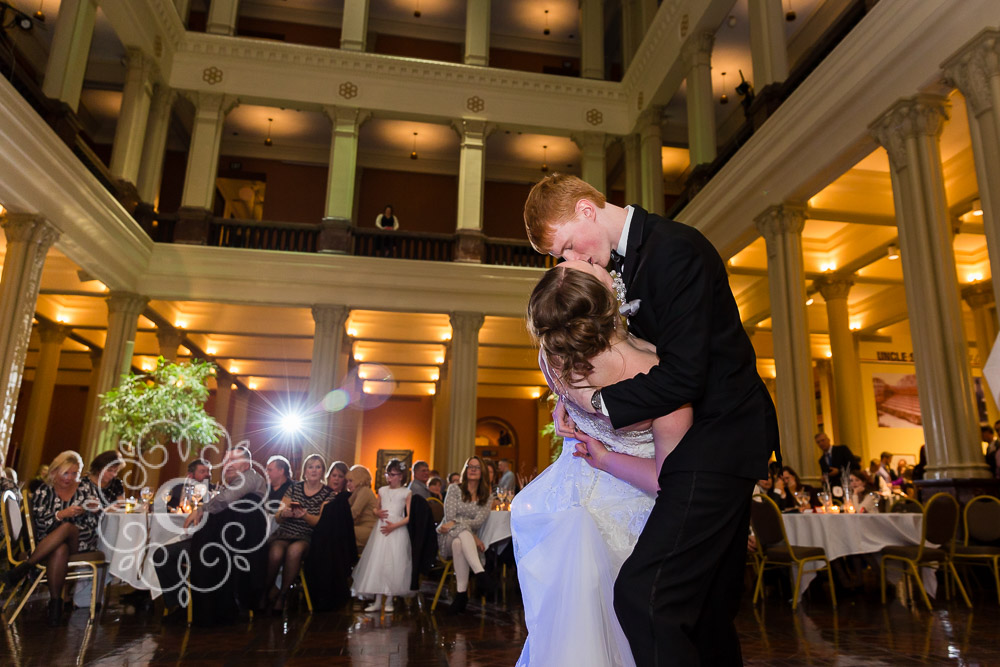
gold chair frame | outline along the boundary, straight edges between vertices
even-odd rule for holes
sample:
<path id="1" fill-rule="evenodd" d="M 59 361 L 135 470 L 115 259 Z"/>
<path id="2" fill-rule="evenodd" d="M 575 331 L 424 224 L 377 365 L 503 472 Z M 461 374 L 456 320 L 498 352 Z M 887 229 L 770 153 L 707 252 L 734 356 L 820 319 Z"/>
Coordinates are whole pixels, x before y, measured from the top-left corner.
<path id="1" fill-rule="evenodd" d="M 1000 602 L 1000 553 L 994 554 L 971 554 L 953 553 L 952 557 L 962 563 L 969 565 L 985 565 L 991 568 L 994 578 L 998 598 Z M 963 528 L 965 536 L 963 546 L 973 546 L 969 544 L 970 536 L 968 518 L 970 508 L 976 503 L 991 502 L 1000 505 L 1000 501 L 997 497 L 986 495 L 981 495 L 973 498 L 967 502 L 963 510 Z M 982 563 L 976 563 L 977 559 L 986 562 Z"/>

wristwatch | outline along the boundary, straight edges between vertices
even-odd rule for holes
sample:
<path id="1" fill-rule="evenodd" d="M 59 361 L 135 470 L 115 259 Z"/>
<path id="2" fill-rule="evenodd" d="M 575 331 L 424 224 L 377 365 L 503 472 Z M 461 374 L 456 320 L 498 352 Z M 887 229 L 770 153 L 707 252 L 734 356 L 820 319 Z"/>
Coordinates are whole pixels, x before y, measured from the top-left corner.
<path id="1" fill-rule="evenodd" d="M 601 394 L 601 389 L 598 389 L 592 394 L 591 401 L 592 406 L 597 413 L 603 414 L 603 400 Z"/>

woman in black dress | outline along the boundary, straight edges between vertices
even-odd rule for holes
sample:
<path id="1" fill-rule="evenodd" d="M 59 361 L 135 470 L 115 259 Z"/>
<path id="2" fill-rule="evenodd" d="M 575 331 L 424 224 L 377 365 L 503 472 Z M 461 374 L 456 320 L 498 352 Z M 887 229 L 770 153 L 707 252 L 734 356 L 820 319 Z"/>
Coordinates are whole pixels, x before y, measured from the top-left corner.
<path id="1" fill-rule="evenodd" d="M 312 540 L 304 569 L 315 611 L 325 611 L 339 608 L 350 600 L 350 588 L 348 582 L 352 568 L 358 557 L 350 501 L 351 494 L 346 488 L 346 479 L 349 469 L 345 462 L 338 461 L 331 464 L 327 477 L 327 484 L 331 491 L 331 495 L 324 505 L 318 522 L 313 531 Z"/>
<path id="2" fill-rule="evenodd" d="M 287 491 L 275 516 L 280 526 L 271 538 L 267 582 L 274 581 L 278 571 L 282 568 L 281 590 L 271 589 L 268 596 L 268 602 L 273 602 L 272 611 L 283 612 L 285 598 L 291 585 L 299 574 L 300 567 L 308 552 L 314 528 L 318 524 L 324 503 L 330 498 L 332 491 L 324 482 L 326 467 L 324 459 L 318 453 L 305 458 L 302 469 L 302 481 L 293 483 Z"/>
<path id="3" fill-rule="evenodd" d="M 124 466 L 124 462 L 117 451 L 112 450 L 104 452 L 95 457 L 92 461 L 87 479 L 88 483 L 93 484 L 104 508 L 124 498 L 125 489 L 124 484 L 118 476 Z"/>

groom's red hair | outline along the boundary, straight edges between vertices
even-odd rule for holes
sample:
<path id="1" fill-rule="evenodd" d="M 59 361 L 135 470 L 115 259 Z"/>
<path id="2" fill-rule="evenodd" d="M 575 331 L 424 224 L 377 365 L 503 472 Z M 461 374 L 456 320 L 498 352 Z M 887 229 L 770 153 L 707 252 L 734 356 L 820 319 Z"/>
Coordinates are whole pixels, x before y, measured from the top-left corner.
<path id="1" fill-rule="evenodd" d="M 524 217 L 528 239 L 537 251 L 547 255 L 550 249 L 554 227 L 568 220 L 574 216 L 577 201 L 587 199 L 603 210 L 606 203 L 606 196 L 589 184 L 576 176 L 566 174 L 554 173 L 535 184 L 527 197 L 524 207 Z"/>

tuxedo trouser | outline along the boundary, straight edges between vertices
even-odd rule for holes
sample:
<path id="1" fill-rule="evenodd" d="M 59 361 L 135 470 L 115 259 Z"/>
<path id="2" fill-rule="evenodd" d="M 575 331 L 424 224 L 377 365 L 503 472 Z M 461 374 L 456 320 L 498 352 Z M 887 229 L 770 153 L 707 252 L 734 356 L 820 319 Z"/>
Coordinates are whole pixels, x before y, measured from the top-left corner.
<path id="1" fill-rule="evenodd" d="M 692 472 L 668 472 L 660 477 L 660 490 L 651 513 L 631 555 L 623 565 L 615 584 L 614 606 L 638 667 L 673 665 L 699 665 L 711 667 L 742 664 L 740 645 L 734 622 L 742 595 L 751 499 L 754 481 L 726 474 L 696 471 Z"/>

